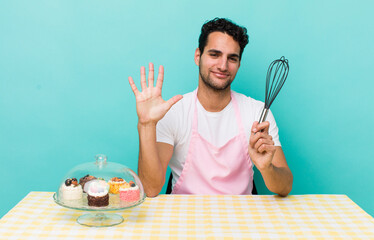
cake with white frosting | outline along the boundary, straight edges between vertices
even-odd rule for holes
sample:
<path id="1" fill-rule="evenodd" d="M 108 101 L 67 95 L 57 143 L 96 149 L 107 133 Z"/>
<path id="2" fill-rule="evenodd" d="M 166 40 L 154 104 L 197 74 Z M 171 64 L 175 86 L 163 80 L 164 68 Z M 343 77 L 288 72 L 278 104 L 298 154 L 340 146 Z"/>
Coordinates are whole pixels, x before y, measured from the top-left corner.
<path id="1" fill-rule="evenodd" d="M 109 204 L 109 186 L 107 182 L 103 180 L 99 180 L 95 179 L 85 183 L 85 190 L 87 193 L 88 204 L 89 206 L 100 207 L 108 206 Z"/>
<path id="2" fill-rule="evenodd" d="M 65 180 L 65 181 L 61 186 L 59 192 L 60 190 L 60 195 L 62 198 L 62 200 L 78 200 L 82 198 L 83 193 L 81 185 L 79 185 L 76 178 L 69 178 Z"/>
<path id="3" fill-rule="evenodd" d="M 83 192 L 86 192 L 85 187 L 85 183 L 90 181 L 94 179 L 96 179 L 96 177 L 92 176 L 88 174 L 87 175 L 81 178 L 80 177 L 79 184 L 82 186 Z"/>

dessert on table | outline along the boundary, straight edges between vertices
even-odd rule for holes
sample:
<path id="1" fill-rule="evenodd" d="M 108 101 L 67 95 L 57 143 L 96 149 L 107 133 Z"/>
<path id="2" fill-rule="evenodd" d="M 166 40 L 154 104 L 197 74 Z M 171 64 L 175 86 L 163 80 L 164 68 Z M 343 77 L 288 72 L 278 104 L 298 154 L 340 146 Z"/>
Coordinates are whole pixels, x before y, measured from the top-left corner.
<path id="1" fill-rule="evenodd" d="M 118 194 L 121 187 L 128 187 L 131 185 L 128 183 L 123 179 L 119 177 L 114 177 L 107 183 L 109 183 L 110 189 L 109 188 L 110 193 L 114 194 Z"/>
<path id="2" fill-rule="evenodd" d="M 120 193 L 120 200 L 126 202 L 135 202 L 140 200 L 140 190 L 138 186 L 132 181 L 129 182 L 130 186 L 128 187 L 122 187 L 119 189 Z"/>
<path id="3" fill-rule="evenodd" d="M 79 185 L 76 178 L 69 178 L 65 180 L 65 181 L 61 186 L 59 190 L 62 198 L 64 200 L 80 200 L 82 197 L 83 193 L 81 185 Z"/>
<path id="4" fill-rule="evenodd" d="M 81 164 L 73 168 L 62 178 L 57 190 L 53 197 L 55 202 L 60 206 L 72 209 L 89 211 L 89 213 L 84 214 L 77 218 L 77 222 L 84 226 L 92 226 L 96 227 L 111 226 L 117 225 L 124 221 L 123 217 L 118 214 L 107 212 L 106 211 L 122 210 L 134 207 L 143 203 L 146 197 L 142 183 L 136 173 L 124 165 L 113 162 L 107 162 L 107 156 L 98 154 L 95 162 L 89 162 Z"/>
<path id="5" fill-rule="evenodd" d="M 96 177 L 92 176 L 88 174 L 84 176 L 85 177 L 80 178 L 79 183 L 82 187 L 83 191 L 86 192 L 85 189 L 85 183 L 90 181 L 94 179 L 96 179 Z"/>
<path id="6" fill-rule="evenodd" d="M 90 162 L 78 165 L 68 172 L 64 177 L 55 196 L 55 201 L 62 206 L 75 209 L 86 210 L 103 210 L 122 209 L 140 205 L 145 199 L 145 195 L 143 187 L 139 178 L 136 173 L 129 168 L 121 164 L 106 161 L 106 156 L 102 155 L 98 155 L 95 162 Z"/>
<path id="7" fill-rule="evenodd" d="M 87 197 L 89 207 L 90 206 L 97 207 L 101 207 L 108 206 L 109 204 L 109 185 L 106 181 L 102 180 L 92 180 L 90 181 L 85 183 L 86 187 Z"/>

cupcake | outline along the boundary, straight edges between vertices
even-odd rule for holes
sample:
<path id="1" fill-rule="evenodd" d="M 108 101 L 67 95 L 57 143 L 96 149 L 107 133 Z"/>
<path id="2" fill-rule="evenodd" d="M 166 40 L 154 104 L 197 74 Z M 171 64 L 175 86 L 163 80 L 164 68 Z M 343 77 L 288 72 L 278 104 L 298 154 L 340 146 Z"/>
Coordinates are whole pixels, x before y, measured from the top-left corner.
<path id="1" fill-rule="evenodd" d="M 81 186 L 83 190 L 83 192 L 86 192 L 84 186 L 85 188 L 85 183 L 94 179 L 95 179 L 97 178 L 88 174 L 87 175 L 81 178 L 80 177 L 79 183 Z"/>
<path id="2" fill-rule="evenodd" d="M 88 204 L 89 206 L 100 207 L 108 206 L 109 204 L 109 186 L 105 181 L 101 180 L 92 180 L 84 184 L 87 186 L 85 186 L 87 194 Z"/>
<path id="3" fill-rule="evenodd" d="M 109 192 L 113 194 L 118 194 L 121 187 L 126 188 L 126 187 L 130 187 L 130 184 L 126 182 L 126 181 L 121 178 L 117 177 L 113 177 L 108 183 L 110 188 L 109 187 Z"/>
<path id="4" fill-rule="evenodd" d="M 129 182 L 130 186 L 131 187 L 122 187 L 119 189 L 120 195 L 120 200 L 126 202 L 135 202 L 140 200 L 140 190 L 138 186 L 132 181 Z"/>
<path id="5" fill-rule="evenodd" d="M 60 193 L 62 197 L 63 200 L 78 200 L 82 198 L 82 195 L 83 193 L 81 185 L 79 185 L 76 178 L 68 178 L 70 179 L 66 179 L 65 182 L 61 185 L 60 189 Z"/>

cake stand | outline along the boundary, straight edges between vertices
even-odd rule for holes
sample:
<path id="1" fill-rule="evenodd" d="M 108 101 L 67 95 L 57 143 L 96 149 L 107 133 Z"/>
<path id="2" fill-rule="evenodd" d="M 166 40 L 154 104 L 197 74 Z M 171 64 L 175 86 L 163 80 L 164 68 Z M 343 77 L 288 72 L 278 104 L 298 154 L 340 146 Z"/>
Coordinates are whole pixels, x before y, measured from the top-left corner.
<path id="1" fill-rule="evenodd" d="M 121 215 L 113 213 L 106 213 L 107 211 L 111 211 L 126 210 L 137 206 L 143 203 L 145 199 L 145 195 L 144 197 L 138 201 L 130 204 L 120 204 L 112 202 L 111 203 L 112 199 L 116 199 L 114 195 L 110 193 L 110 204 L 106 207 L 94 207 L 88 206 L 87 202 L 87 198 L 85 195 L 82 199 L 79 204 L 75 201 L 65 202 L 59 200 L 56 193 L 54 193 L 53 196 L 54 201 L 59 205 L 63 207 L 71 209 L 85 211 L 89 211 L 93 213 L 84 214 L 78 217 L 76 221 L 80 224 L 85 226 L 94 227 L 107 227 L 117 225 L 123 222 L 124 218 Z"/>
<path id="2" fill-rule="evenodd" d="M 142 184 L 136 173 L 129 168 L 121 164 L 113 162 L 107 162 L 107 157 L 101 153 L 95 156 L 96 161 L 78 165 L 72 169 L 62 178 L 58 189 L 53 196 L 54 202 L 63 207 L 71 209 L 92 212 L 76 218 L 78 223 L 85 226 L 96 227 L 104 227 L 113 226 L 122 223 L 124 220 L 122 216 L 114 213 L 109 213 L 108 211 L 126 210 L 137 206 L 143 203 L 146 197 Z M 104 207 L 94 207 L 88 205 L 87 194 L 84 186 L 92 186 L 91 182 L 101 180 L 108 187 L 105 191 L 109 194 L 109 204 Z M 135 188 L 139 193 L 139 197 L 131 200 L 127 199 L 124 201 L 120 199 L 119 188 L 121 187 L 128 188 Z M 79 199 L 69 200 L 73 197 L 68 197 L 70 193 L 65 189 L 74 187 L 80 188 L 78 198 Z M 125 187 L 120 184 L 127 184 L 127 187 Z"/>

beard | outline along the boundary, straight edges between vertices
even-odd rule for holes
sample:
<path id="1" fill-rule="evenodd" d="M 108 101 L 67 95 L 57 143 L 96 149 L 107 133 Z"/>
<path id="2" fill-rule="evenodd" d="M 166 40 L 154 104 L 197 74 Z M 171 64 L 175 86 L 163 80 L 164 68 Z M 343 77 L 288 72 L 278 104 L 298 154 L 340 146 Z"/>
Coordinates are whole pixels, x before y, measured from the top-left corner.
<path id="1" fill-rule="evenodd" d="M 233 80 L 232 79 L 228 79 L 223 85 L 219 85 L 212 80 L 209 75 L 209 72 L 208 74 L 204 74 L 201 70 L 200 66 L 199 68 L 199 74 L 204 84 L 208 87 L 215 91 L 222 91 L 227 89 L 231 84 Z"/>

